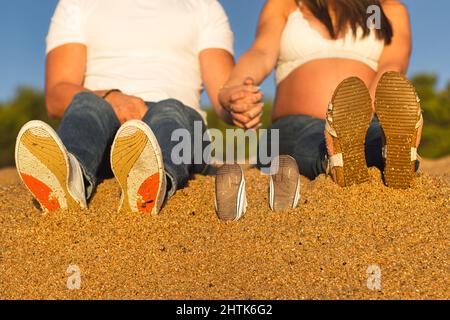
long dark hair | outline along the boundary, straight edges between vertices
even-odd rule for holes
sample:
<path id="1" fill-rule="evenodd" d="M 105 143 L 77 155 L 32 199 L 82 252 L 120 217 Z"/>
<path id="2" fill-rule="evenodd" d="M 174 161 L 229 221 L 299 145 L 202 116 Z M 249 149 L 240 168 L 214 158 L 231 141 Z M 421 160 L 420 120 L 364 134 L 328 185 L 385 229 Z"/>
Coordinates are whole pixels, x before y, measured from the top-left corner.
<path id="1" fill-rule="evenodd" d="M 354 36 L 356 37 L 358 28 L 363 29 L 363 38 L 369 35 L 371 31 L 367 25 L 367 20 L 369 16 L 367 12 L 368 7 L 375 5 L 379 7 L 381 12 L 381 29 L 375 29 L 377 38 L 381 40 L 384 40 L 385 44 L 390 44 L 393 36 L 393 32 L 391 24 L 383 10 L 379 0 L 336 0 L 331 3 L 327 0 L 296 0 L 299 5 L 302 3 L 311 11 L 313 15 L 325 25 L 332 39 L 337 39 L 340 34 L 350 28 L 353 32 Z M 334 26 L 330 14 L 330 9 L 334 11 L 336 16 L 336 22 Z"/>

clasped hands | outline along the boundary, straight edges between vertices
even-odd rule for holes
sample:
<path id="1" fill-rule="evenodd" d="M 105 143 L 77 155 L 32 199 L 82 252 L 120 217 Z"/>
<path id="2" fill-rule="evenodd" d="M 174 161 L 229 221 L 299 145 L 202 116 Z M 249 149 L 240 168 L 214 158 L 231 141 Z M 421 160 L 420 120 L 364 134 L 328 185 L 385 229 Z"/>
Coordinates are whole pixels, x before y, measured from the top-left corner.
<path id="1" fill-rule="evenodd" d="M 221 89 L 219 93 L 219 100 L 221 105 L 229 114 L 231 118 L 231 122 L 236 126 L 243 129 L 258 129 L 260 126 L 264 103 L 262 103 L 263 95 L 259 87 L 255 85 L 254 79 L 247 78 L 242 85 L 230 86 L 226 86 Z"/>

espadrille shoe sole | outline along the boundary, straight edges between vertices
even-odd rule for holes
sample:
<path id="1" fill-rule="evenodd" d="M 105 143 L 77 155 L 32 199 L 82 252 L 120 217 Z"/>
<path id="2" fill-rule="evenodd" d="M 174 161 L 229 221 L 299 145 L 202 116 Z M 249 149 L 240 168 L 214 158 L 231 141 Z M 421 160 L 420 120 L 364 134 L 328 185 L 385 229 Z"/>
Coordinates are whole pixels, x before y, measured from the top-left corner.
<path id="1" fill-rule="evenodd" d="M 365 141 L 368 129 L 370 125 L 373 114 L 372 103 L 370 94 L 364 82 L 358 78 L 354 77 L 345 80 L 337 87 L 331 101 L 327 117 L 327 130 L 332 137 L 332 141 L 335 154 L 329 157 L 333 160 L 331 165 L 335 173 L 336 181 L 340 186 L 344 187 L 363 183 L 369 181 L 369 176 L 365 156 Z"/>
<path id="2" fill-rule="evenodd" d="M 410 188 L 415 170 L 415 160 L 417 156 L 416 144 L 418 129 L 417 127 L 421 116 L 420 101 L 413 85 L 403 76 L 396 72 L 387 72 L 381 79 L 378 85 L 376 93 L 375 109 L 384 133 L 385 144 L 383 154 L 385 161 L 384 177 L 386 185 L 393 188 L 402 189 Z"/>

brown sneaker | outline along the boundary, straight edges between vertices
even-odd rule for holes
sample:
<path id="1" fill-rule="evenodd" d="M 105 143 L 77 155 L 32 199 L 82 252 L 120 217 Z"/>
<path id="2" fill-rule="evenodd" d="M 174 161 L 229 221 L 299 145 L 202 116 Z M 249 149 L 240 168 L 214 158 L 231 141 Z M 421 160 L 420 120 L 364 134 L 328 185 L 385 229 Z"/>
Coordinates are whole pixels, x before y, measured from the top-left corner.
<path id="1" fill-rule="evenodd" d="M 269 190 L 269 203 L 270 207 L 273 211 L 277 211 L 296 208 L 300 199 L 300 176 L 297 162 L 290 156 L 283 155 L 276 158 L 272 163 Z"/>
<path id="2" fill-rule="evenodd" d="M 224 164 L 218 171 L 216 175 L 215 188 L 215 208 L 219 219 L 227 221 L 238 221 L 246 213 L 247 204 L 244 175 L 241 167 L 237 164 L 231 165 Z"/>

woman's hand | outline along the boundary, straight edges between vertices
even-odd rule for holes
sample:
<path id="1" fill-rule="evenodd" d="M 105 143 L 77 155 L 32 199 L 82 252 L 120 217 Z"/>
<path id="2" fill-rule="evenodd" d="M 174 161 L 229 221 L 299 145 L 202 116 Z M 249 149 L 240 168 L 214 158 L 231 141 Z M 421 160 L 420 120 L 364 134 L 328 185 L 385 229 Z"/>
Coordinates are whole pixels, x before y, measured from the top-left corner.
<path id="1" fill-rule="evenodd" d="M 242 85 L 227 87 L 222 89 L 219 94 L 219 100 L 223 108 L 229 112 L 231 116 L 233 124 L 243 129 L 254 129 L 259 126 L 263 109 L 263 103 L 261 103 L 263 95 L 259 87 L 255 86 L 254 80 L 248 77 Z"/>

